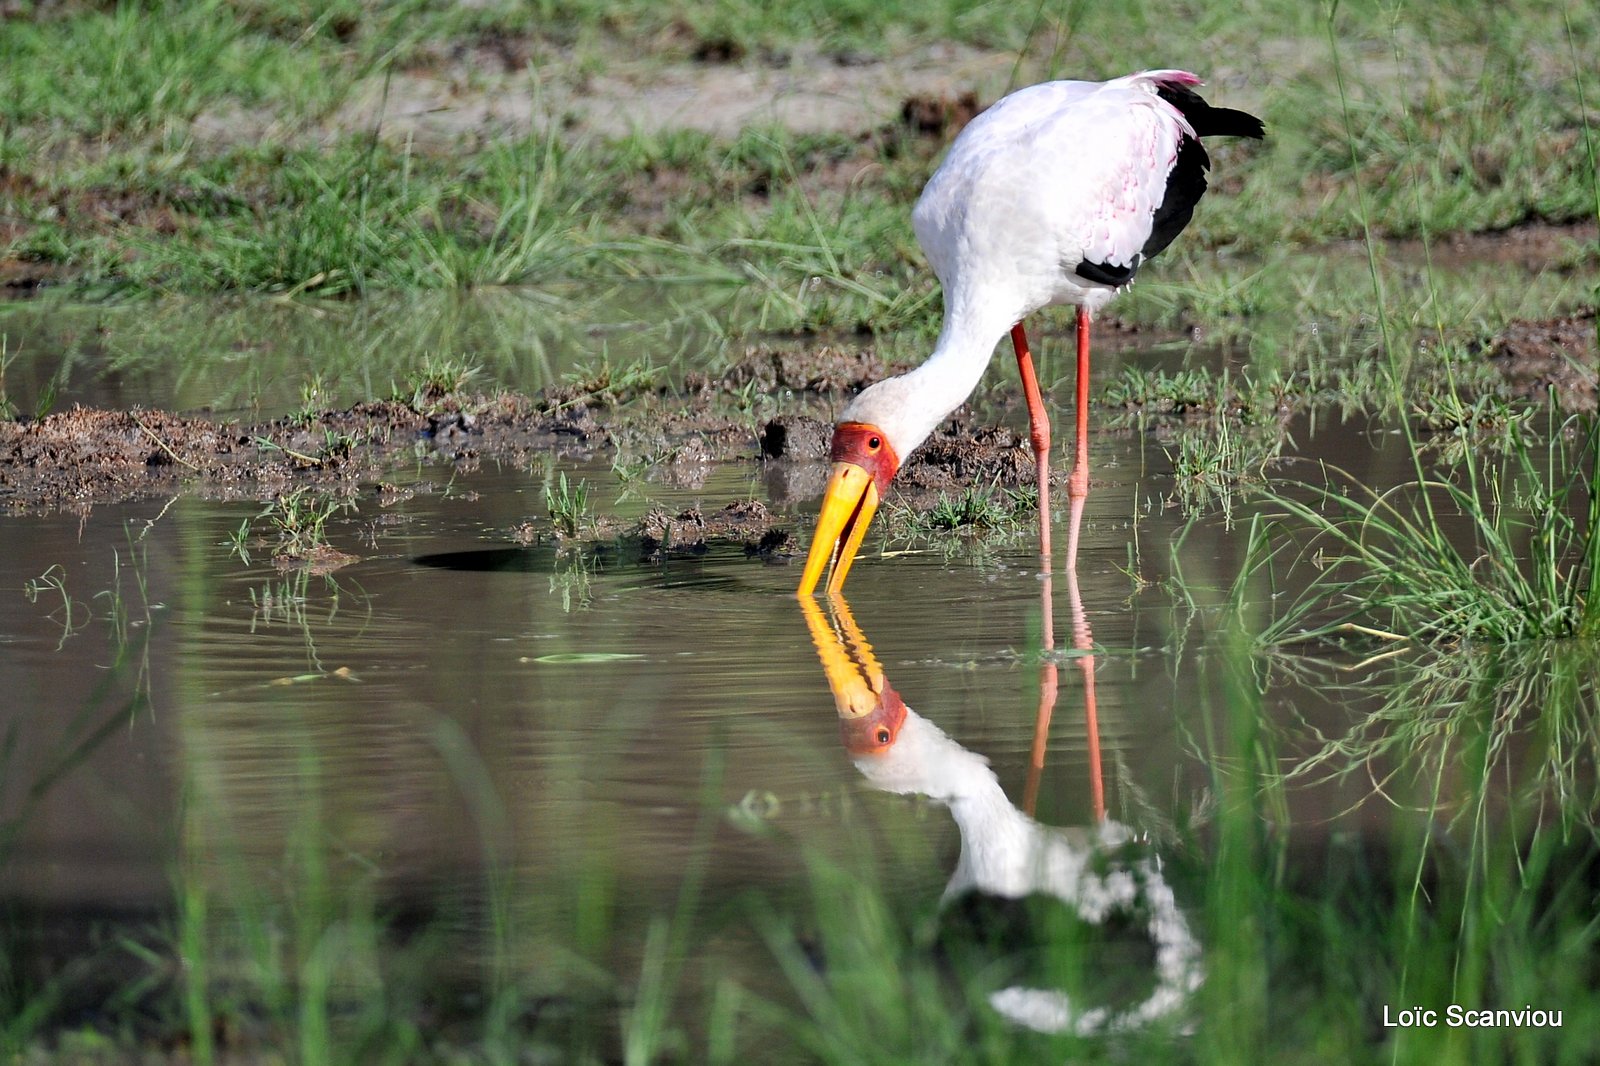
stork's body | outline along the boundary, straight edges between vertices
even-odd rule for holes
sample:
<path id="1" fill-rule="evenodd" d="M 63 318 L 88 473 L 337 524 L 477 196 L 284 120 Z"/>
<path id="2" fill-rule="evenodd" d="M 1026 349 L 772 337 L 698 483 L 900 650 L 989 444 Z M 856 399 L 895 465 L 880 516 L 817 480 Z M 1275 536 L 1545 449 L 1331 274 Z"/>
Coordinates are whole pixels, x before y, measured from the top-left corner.
<path id="1" fill-rule="evenodd" d="M 933 354 L 919 368 L 864 389 L 843 411 L 833 442 L 835 467 L 800 591 L 809 594 L 827 560 L 838 554 L 828 591 L 838 591 L 874 509 L 901 460 L 974 390 L 1001 338 L 1011 332 L 1026 392 L 1039 476 L 1042 548 L 1048 556 L 1048 423 L 1021 325 L 1027 315 L 1052 303 L 1078 306 L 1077 456 L 1069 490 L 1077 498 L 1086 493 L 1088 331 L 1091 316 L 1132 280 L 1144 260 L 1162 250 L 1187 223 L 1205 187 L 1208 159 L 1199 138 L 1209 135 L 1263 136 L 1260 121 L 1239 111 L 1211 107 L 1192 91 L 1200 79 L 1183 71 L 1142 72 L 1104 83 L 1061 81 L 1036 85 L 1009 95 L 975 118 L 959 135 L 912 212 L 915 232 L 944 289 L 945 322 Z"/>

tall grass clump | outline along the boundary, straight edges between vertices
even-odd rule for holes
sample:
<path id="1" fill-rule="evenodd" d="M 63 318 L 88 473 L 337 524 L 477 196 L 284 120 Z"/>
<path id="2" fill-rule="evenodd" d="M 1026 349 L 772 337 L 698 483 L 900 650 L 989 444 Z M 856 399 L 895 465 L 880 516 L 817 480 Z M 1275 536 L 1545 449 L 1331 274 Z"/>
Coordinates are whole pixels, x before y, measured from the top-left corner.
<path id="1" fill-rule="evenodd" d="M 1469 457 L 1455 473 L 1429 473 L 1417 461 L 1417 477 L 1385 491 L 1369 488 L 1330 468 L 1331 479 L 1320 486 L 1303 482 L 1274 488 L 1267 497 L 1289 539 L 1262 538 L 1252 551 L 1253 566 L 1269 565 L 1281 553 L 1296 551 L 1291 564 L 1315 565 L 1315 577 L 1266 631 L 1269 642 L 1314 638 L 1357 626 L 1417 640 L 1480 640 L 1504 642 L 1600 635 L 1600 424 L 1590 420 L 1585 428 L 1570 422 L 1547 435 L 1543 444 L 1514 441 L 1496 467 L 1488 467 Z"/>

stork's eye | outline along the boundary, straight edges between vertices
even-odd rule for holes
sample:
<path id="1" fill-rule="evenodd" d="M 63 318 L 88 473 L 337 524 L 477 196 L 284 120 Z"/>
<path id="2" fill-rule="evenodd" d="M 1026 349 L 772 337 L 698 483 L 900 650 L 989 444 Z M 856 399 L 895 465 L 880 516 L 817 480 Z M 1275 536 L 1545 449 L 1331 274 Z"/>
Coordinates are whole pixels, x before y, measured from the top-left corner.
<path id="1" fill-rule="evenodd" d="M 869 450 L 876 451 L 881 447 L 881 439 L 877 436 L 873 436 L 868 439 L 867 446 Z"/>
<path id="2" fill-rule="evenodd" d="M 886 727 L 881 726 L 877 729 L 876 736 L 876 740 L 880 745 L 884 745 L 888 744 L 891 738 L 890 730 Z"/>

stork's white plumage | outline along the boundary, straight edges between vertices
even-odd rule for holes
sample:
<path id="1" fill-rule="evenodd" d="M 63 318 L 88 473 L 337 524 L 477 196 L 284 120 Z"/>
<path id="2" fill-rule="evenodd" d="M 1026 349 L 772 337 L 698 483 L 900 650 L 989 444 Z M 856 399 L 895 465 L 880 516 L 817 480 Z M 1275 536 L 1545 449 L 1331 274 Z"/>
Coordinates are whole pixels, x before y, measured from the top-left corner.
<path id="1" fill-rule="evenodd" d="M 1154 70 L 1103 82 L 1053 81 L 1016 91 L 977 116 L 958 136 L 912 212 L 915 232 L 944 289 L 945 321 L 933 354 L 919 368 L 868 387 L 844 409 L 833 440 L 834 469 L 800 587 L 802 596 L 812 592 L 827 561 L 835 560 L 827 590 L 839 591 L 877 504 L 899 465 L 975 389 L 999 340 L 1011 330 L 1028 401 L 1039 479 L 1042 549 L 1048 555 L 1048 425 L 1021 325 L 1025 316 L 1052 303 L 1078 306 L 1077 458 L 1068 491 L 1077 498 L 1087 493 L 1087 372 L 1089 319 L 1187 224 L 1203 191 L 1209 161 L 1199 139 L 1211 135 L 1262 137 L 1262 122 L 1242 112 L 1208 105 L 1193 90 L 1200 78 L 1178 70 Z"/>

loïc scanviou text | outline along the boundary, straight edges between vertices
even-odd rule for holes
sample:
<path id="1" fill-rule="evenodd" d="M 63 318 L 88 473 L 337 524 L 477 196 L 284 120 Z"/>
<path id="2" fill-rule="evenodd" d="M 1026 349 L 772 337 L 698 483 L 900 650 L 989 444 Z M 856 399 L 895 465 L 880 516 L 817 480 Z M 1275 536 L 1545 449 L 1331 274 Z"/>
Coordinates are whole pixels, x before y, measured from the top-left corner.
<path id="1" fill-rule="evenodd" d="M 1562 1010 L 1535 1009 L 1530 1005 L 1520 1009 L 1474 1009 L 1452 1004 L 1441 1010 L 1419 1007 L 1395 1008 L 1385 1005 L 1383 1009 L 1383 1026 L 1391 1028 L 1433 1028 L 1442 1024 L 1447 1027 L 1474 1027 L 1519 1028 L 1562 1027 Z"/>

